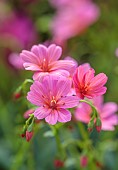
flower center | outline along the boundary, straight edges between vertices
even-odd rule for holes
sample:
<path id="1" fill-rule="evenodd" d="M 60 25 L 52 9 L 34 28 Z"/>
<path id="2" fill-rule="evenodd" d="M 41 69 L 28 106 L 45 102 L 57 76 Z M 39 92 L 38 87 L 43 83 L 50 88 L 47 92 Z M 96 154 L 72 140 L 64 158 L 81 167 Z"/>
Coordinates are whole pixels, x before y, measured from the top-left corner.
<path id="1" fill-rule="evenodd" d="M 41 67 L 41 69 L 45 72 L 49 71 L 48 70 L 48 63 L 44 57 Z"/>
<path id="2" fill-rule="evenodd" d="M 86 93 L 88 90 L 88 86 L 84 86 L 86 87 L 81 87 L 80 90 L 82 94 L 86 94 Z"/>
<path id="3" fill-rule="evenodd" d="M 56 105 L 57 103 L 54 96 L 53 95 L 51 102 L 50 101 L 50 106 L 52 109 L 56 109 Z"/>

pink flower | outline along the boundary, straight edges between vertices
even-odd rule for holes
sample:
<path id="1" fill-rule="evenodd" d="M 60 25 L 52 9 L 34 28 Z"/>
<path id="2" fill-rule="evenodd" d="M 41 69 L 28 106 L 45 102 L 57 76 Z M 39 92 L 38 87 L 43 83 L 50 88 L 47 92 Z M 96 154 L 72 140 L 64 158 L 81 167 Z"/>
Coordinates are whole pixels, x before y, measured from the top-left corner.
<path id="1" fill-rule="evenodd" d="M 118 111 L 118 108 L 116 103 L 112 102 L 108 102 L 104 104 L 103 103 L 103 98 L 104 97 L 100 96 L 98 97 L 97 97 L 93 99 L 92 98 L 93 103 L 97 110 L 101 120 L 102 124 L 102 125 L 101 129 L 104 130 L 112 131 L 114 130 L 114 126 L 117 125 L 118 125 L 118 116 L 114 113 Z M 75 114 L 75 118 L 80 121 L 86 123 L 88 123 L 90 120 L 92 111 L 91 107 L 87 104 L 85 103 L 81 103 L 77 109 L 76 108 Z"/>
<path id="2" fill-rule="evenodd" d="M 72 70 L 72 68 L 76 68 L 76 66 L 74 62 L 70 60 L 65 60 L 67 61 L 61 60 L 57 61 L 60 57 L 62 53 L 62 51 L 61 47 L 57 46 L 54 44 L 53 44 L 48 47 L 46 47 L 43 45 L 34 45 L 30 51 L 23 50 L 21 54 L 20 55 L 24 63 L 25 64 L 23 64 L 26 70 L 30 70 L 35 72 L 33 78 L 35 80 L 37 80 L 45 76 L 50 74 L 54 75 L 58 75 L 69 76 L 69 72 L 67 72 Z"/>
<path id="3" fill-rule="evenodd" d="M 10 64 L 15 68 L 18 69 L 24 69 L 23 64 L 23 62 L 18 53 L 12 53 L 9 55 L 9 59 L 8 59 Z"/>
<path id="4" fill-rule="evenodd" d="M 105 87 L 104 86 L 104 85 L 107 81 L 107 76 L 103 73 L 101 73 L 95 76 L 94 75 L 95 72 L 94 69 L 90 68 L 91 69 L 85 69 L 85 67 L 81 65 L 81 66 L 78 67 L 73 77 L 73 81 L 76 93 L 82 100 L 84 97 L 91 98 L 98 96 L 99 96 L 105 93 L 107 88 Z"/>
<path id="5" fill-rule="evenodd" d="M 43 82 L 35 81 L 33 84 L 30 89 L 30 91 L 28 94 L 27 98 L 30 102 L 39 107 L 35 110 L 34 115 L 38 120 L 45 118 L 45 121 L 53 125 L 57 123 L 57 121 L 62 122 L 67 122 L 71 120 L 71 113 L 66 109 L 69 108 L 76 107 L 79 101 L 78 97 L 74 96 L 67 96 L 71 88 L 71 82 L 69 79 L 62 77 L 64 78 L 55 77 L 51 76 L 47 76 L 41 81 Z"/>
<path id="6" fill-rule="evenodd" d="M 53 5 L 54 3 L 56 7 L 57 5 L 57 12 L 51 24 L 51 29 L 53 36 L 54 42 L 59 43 L 57 44 L 62 44 L 70 38 L 80 34 L 83 32 L 98 19 L 99 15 L 99 10 L 97 6 L 95 4 L 88 0 L 72 0 L 74 1 L 68 0 L 62 0 L 58 2 L 54 0 Z"/>
<path id="7" fill-rule="evenodd" d="M 32 43 L 36 41 L 36 31 L 31 20 L 26 16 L 24 15 L 13 13 L 12 15 L 8 15 L 10 16 L 4 20 L 4 21 L 0 27 L 0 36 L 4 41 L 7 40 L 6 42 L 6 44 L 8 40 L 8 46 L 9 44 L 13 46 L 12 48 L 16 49 L 14 50 L 21 48 L 28 48 Z"/>

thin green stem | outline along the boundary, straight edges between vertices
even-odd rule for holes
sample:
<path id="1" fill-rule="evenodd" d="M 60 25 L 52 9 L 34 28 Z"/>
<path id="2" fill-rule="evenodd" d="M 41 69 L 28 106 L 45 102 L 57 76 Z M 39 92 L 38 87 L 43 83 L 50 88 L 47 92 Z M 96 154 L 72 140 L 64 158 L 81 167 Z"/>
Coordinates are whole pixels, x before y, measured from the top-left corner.
<path id="1" fill-rule="evenodd" d="M 93 111 L 93 113 L 97 119 L 99 117 L 96 107 L 90 102 L 86 100 L 81 100 L 78 102 L 82 102 L 86 103 L 91 106 L 91 107 Z"/>
<path id="2" fill-rule="evenodd" d="M 60 156 L 64 159 L 66 156 L 66 152 L 62 146 L 61 141 L 59 135 L 59 130 L 55 127 L 57 126 L 50 126 L 50 127 L 52 130 L 55 137 L 56 142 L 59 155 L 62 155 Z"/>
<path id="3" fill-rule="evenodd" d="M 85 140 L 89 139 L 89 137 L 87 131 L 85 129 L 84 125 L 80 122 L 78 122 L 78 126 L 82 137 L 84 141 Z"/>

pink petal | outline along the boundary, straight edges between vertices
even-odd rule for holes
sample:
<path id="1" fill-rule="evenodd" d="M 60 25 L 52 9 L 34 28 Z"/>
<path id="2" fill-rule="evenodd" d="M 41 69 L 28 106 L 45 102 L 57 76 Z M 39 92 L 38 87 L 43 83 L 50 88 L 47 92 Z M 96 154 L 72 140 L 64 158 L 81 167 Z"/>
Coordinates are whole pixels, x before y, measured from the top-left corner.
<path id="1" fill-rule="evenodd" d="M 85 74 L 85 86 L 89 84 L 90 82 L 94 77 L 94 73 L 95 73 L 94 69 L 90 68 L 92 69 L 88 69 L 90 70 Z"/>
<path id="2" fill-rule="evenodd" d="M 80 103 L 78 108 L 76 109 L 75 114 L 75 118 L 80 121 L 86 123 L 88 123 L 90 120 L 90 114 L 92 113 L 92 109 L 91 108 L 88 104 L 84 103 Z"/>
<path id="3" fill-rule="evenodd" d="M 30 91 L 29 93 L 28 91 L 27 100 L 28 100 L 33 104 L 37 106 L 41 106 L 44 105 L 45 98 L 41 97 L 44 95 L 45 95 L 45 90 L 41 83 L 37 81 L 36 80 L 33 84 L 32 86 L 31 84 Z"/>
<path id="4" fill-rule="evenodd" d="M 61 56 L 62 52 L 62 48 L 59 46 L 55 46 L 57 45 L 53 44 L 49 46 L 48 49 L 48 61 L 50 62 L 57 61 Z"/>
<path id="5" fill-rule="evenodd" d="M 72 108 L 78 105 L 79 101 L 79 98 L 76 96 L 68 96 L 60 98 L 60 100 L 58 102 L 58 107 L 63 108 Z"/>
<path id="6" fill-rule="evenodd" d="M 11 65 L 12 65 L 17 69 L 24 69 L 23 65 L 23 61 L 19 54 L 15 53 L 11 53 L 9 56 L 9 58 L 8 58 Z"/>
<path id="7" fill-rule="evenodd" d="M 57 93 L 56 97 L 59 98 L 62 96 L 66 96 L 70 91 L 72 82 L 70 82 L 72 81 L 66 78 L 61 78 L 59 82 L 58 80 L 57 86 L 56 84 Z"/>
<path id="8" fill-rule="evenodd" d="M 69 78 L 70 74 L 68 71 L 64 70 L 54 70 L 56 71 L 52 71 L 51 70 L 50 75 L 62 77 L 63 76 Z"/>
<path id="9" fill-rule="evenodd" d="M 39 64 L 41 64 L 45 57 L 46 60 L 47 58 L 47 49 L 44 45 L 38 44 L 40 45 L 34 45 L 31 50 L 31 52 L 35 54 L 38 58 Z"/>
<path id="10" fill-rule="evenodd" d="M 96 87 L 100 88 L 102 86 L 106 83 L 108 78 L 107 77 L 104 73 L 101 73 L 97 75 L 92 79 L 90 86 L 92 88 L 96 88 Z"/>
<path id="11" fill-rule="evenodd" d="M 26 70 L 38 71 L 42 71 L 38 65 L 31 63 L 27 63 L 26 61 L 23 65 Z"/>
<path id="12" fill-rule="evenodd" d="M 45 119 L 46 122 L 52 125 L 56 124 L 58 119 L 58 112 L 56 110 L 52 110 L 52 111 Z"/>
<path id="13" fill-rule="evenodd" d="M 106 118 L 102 119 L 102 130 L 109 130 L 113 131 L 114 130 L 114 126 L 117 125 L 118 125 L 118 116 L 116 115 L 112 115 L 111 117 L 104 119 Z"/>
<path id="14" fill-rule="evenodd" d="M 88 91 L 86 95 L 85 96 L 89 98 L 91 98 L 99 96 L 105 94 L 107 89 L 106 87 L 99 87 L 101 88 L 98 87 L 97 89 L 97 87 L 93 89 Z"/>
<path id="15" fill-rule="evenodd" d="M 97 109 L 101 111 L 101 110 L 103 106 L 103 96 L 99 96 L 94 98 L 93 97 L 93 102 L 95 106 L 96 108 L 97 106 Z"/>
<path id="16" fill-rule="evenodd" d="M 61 122 L 67 122 L 71 120 L 71 113 L 67 110 L 61 108 L 61 109 L 58 110 L 58 121 Z"/>
<path id="17" fill-rule="evenodd" d="M 56 61 L 50 64 L 51 68 L 51 71 L 61 69 L 62 70 L 66 70 L 70 72 L 73 68 L 76 69 L 76 65 L 75 62 L 74 62 L 71 60 L 58 60 L 60 61 Z"/>
<path id="18" fill-rule="evenodd" d="M 45 76 L 49 75 L 49 73 L 47 72 L 35 72 L 33 76 L 33 80 L 37 81 L 35 80 L 39 81 L 42 81 Z"/>
<path id="19" fill-rule="evenodd" d="M 80 84 L 80 86 L 84 86 L 84 82 L 86 82 L 84 80 L 85 70 L 83 66 L 79 66 L 76 73 L 77 75 L 78 84 Z"/>
<path id="20" fill-rule="evenodd" d="M 43 108 L 45 107 L 39 107 L 41 108 L 37 108 L 34 113 L 34 117 L 35 117 L 40 120 L 41 119 L 45 118 L 50 114 L 51 110 L 52 109 Z"/>
<path id="21" fill-rule="evenodd" d="M 116 113 L 118 111 L 118 107 L 116 103 L 112 102 L 109 102 L 105 104 L 104 105 L 102 109 L 101 117 L 103 118 L 108 117 L 113 114 L 115 115 L 115 111 Z"/>
<path id="22" fill-rule="evenodd" d="M 37 56 L 41 59 L 39 60 L 42 61 L 45 59 L 47 62 L 48 60 L 47 51 L 47 47 L 46 47 L 43 45 L 39 44 L 38 47 L 38 51 L 39 55 Z"/>
<path id="23" fill-rule="evenodd" d="M 29 51 L 23 50 L 21 54 L 20 55 L 20 56 L 24 62 L 24 63 L 27 62 L 25 63 L 30 63 L 33 64 L 31 63 L 38 65 L 39 63 L 39 58 L 33 53 Z"/>

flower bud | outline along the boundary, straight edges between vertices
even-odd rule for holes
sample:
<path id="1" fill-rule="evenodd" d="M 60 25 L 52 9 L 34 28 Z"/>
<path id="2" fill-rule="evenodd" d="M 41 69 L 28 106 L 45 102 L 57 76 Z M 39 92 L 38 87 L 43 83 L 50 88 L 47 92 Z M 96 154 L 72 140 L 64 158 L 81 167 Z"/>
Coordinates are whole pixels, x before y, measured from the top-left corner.
<path id="1" fill-rule="evenodd" d="M 26 131 L 26 139 L 28 143 L 31 139 L 33 135 L 33 132 L 31 131 L 32 132 Z"/>
<path id="2" fill-rule="evenodd" d="M 93 129 L 94 125 L 94 120 L 91 120 L 88 124 L 88 130 L 90 133 Z"/>
<path id="3" fill-rule="evenodd" d="M 80 157 L 80 164 L 82 168 L 86 167 L 88 163 L 88 157 L 85 155 L 84 155 Z"/>
<path id="4" fill-rule="evenodd" d="M 64 162 L 62 160 L 56 159 L 55 158 L 54 163 L 55 168 L 59 168 L 64 167 Z"/>
<path id="5" fill-rule="evenodd" d="M 102 123 L 100 119 L 101 118 L 97 118 L 96 120 L 95 127 L 98 133 L 99 132 L 101 131 Z"/>
<path id="6" fill-rule="evenodd" d="M 21 97 L 21 93 L 19 92 L 13 94 L 13 98 L 16 100 L 20 98 Z"/>

